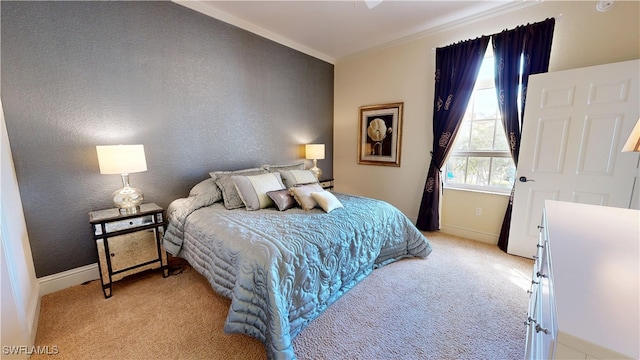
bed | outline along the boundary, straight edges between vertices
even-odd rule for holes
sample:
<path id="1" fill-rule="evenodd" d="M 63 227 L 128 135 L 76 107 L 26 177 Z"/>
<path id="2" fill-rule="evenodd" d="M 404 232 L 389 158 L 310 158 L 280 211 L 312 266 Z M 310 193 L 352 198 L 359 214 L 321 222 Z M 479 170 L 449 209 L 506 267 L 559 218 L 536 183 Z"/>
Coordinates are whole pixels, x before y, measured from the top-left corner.
<path id="1" fill-rule="evenodd" d="M 224 328 L 227 333 L 243 333 L 258 339 L 264 344 L 268 359 L 295 359 L 291 340 L 308 324 L 341 296 L 377 268 L 406 257 L 426 257 L 431 251 L 430 243 L 400 211 L 386 202 L 363 197 L 326 191 L 313 184 L 312 192 L 328 196 L 336 207 L 325 210 L 325 203 L 319 200 L 313 207 L 296 202 L 282 211 L 276 197 L 271 204 L 249 211 L 250 205 L 236 207 L 228 206 L 226 196 L 230 198 L 233 187 L 224 185 L 221 179 L 238 180 L 237 176 L 212 172 L 212 178 L 194 186 L 189 197 L 174 200 L 168 208 L 168 224 L 163 243 L 166 250 L 176 256 L 186 259 L 194 269 L 207 278 L 215 291 L 232 300 Z M 286 195 L 291 189 L 308 187 L 281 181 L 281 190 L 268 192 L 270 196 L 277 192 Z M 234 181 L 235 189 L 244 201 L 240 187 Z"/>

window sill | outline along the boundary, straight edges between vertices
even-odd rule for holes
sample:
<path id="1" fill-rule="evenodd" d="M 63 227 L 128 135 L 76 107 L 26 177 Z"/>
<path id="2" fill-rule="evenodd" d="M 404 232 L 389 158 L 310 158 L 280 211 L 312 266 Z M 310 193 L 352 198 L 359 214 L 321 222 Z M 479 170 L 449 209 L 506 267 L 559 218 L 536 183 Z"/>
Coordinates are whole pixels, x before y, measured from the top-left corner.
<path id="1" fill-rule="evenodd" d="M 450 186 L 444 185 L 443 189 L 445 190 L 464 191 L 468 192 L 479 193 L 495 195 L 499 195 L 509 197 L 511 193 L 510 191 L 508 192 L 495 191 L 489 190 L 485 190 L 469 188 L 454 187 Z"/>

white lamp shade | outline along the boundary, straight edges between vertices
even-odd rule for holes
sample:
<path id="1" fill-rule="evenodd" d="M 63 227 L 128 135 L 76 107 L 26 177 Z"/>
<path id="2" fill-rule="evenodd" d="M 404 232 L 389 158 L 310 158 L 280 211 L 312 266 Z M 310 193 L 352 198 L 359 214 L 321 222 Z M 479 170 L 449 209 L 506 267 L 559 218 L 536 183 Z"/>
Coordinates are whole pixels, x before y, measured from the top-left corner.
<path id="1" fill-rule="evenodd" d="M 622 152 L 640 152 L 640 117 L 625 144 L 622 150 Z"/>
<path id="2" fill-rule="evenodd" d="M 324 159 L 325 157 L 325 145 L 323 144 L 307 144 L 305 147 L 305 158 L 308 159 Z"/>
<path id="3" fill-rule="evenodd" d="M 101 174 L 126 174 L 145 171 L 147 170 L 145 155 L 143 145 L 106 145 L 102 146 L 96 146 L 97 153 L 100 171 Z"/>

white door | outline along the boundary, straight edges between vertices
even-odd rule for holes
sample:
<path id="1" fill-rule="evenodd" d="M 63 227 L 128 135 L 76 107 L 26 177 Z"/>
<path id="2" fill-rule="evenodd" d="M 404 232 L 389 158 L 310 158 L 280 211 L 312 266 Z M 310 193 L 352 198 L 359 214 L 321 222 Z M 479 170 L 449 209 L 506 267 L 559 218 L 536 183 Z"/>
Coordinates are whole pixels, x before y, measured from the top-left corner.
<path id="1" fill-rule="evenodd" d="M 627 208 L 629 207 L 638 159 L 638 153 L 620 153 L 639 116 L 639 95 L 640 59 L 618 63 L 533 75 L 529 81 L 516 182 L 508 249 L 508 253 L 531 258 L 535 253 L 542 211 L 545 199 Z"/>

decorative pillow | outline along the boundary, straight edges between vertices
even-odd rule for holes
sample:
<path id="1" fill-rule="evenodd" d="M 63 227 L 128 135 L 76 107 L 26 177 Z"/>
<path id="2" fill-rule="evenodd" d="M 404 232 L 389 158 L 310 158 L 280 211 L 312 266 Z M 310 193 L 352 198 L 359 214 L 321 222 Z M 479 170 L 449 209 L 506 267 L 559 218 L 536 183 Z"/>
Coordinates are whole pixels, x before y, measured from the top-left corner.
<path id="1" fill-rule="evenodd" d="M 217 179 L 218 176 L 226 176 L 241 175 L 250 176 L 248 175 L 262 174 L 267 172 L 265 169 L 261 168 L 248 168 L 246 169 L 237 170 L 229 171 L 213 171 L 209 172 L 209 174 L 212 178 Z"/>
<path id="2" fill-rule="evenodd" d="M 243 207 L 244 203 L 240 197 L 231 176 L 248 176 L 266 174 L 266 170 L 258 168 L 253 168 L 251 169 L 247 169 L 235 171 L 219 171 L 210 173 L 211 177 L 215 179 L 216 184 L 220 188 L 225 208 L 232 209 Z"/>
<path id="3" fill-rule="evenodd" d="M 222 200 L 222 194 L 215 182 L 215 179 L 209 178 L 204 180 L 197 184 L 190 190 L 189 197 L 201 197 L 202 199 L 203 206 L 208 206 L 218 201 Z"/>
<path id="4" fill-rule="evenodd" d="M 343 207 L 342 203 L 329 191 L 324 190 L 320 192 L 311 192 L 310 195 L 324 211 L 328 213 L 335 209 Z"/>
<path id="5" fill-rule="evenodd" d="M 310 210 L 314 208 L 317 204 L 310 194 L 313 192 L 319 192 L 324 191 L 321 186 L 317 183 L 311 183 L 313 184 L 302 185 L 291 187 L 289 190 L 294 197 L 297 203 L 305 210 Z"/>
<path id="6" fill-rule="evenodd" d="M 271 191 L 267 192 L 267 194 L 275 204 L 276 208 L 280 211 L 283 211 L 297 206 L 297 203 L 294 198 L 286 188 L 281 190 Z"/>
<path id="7" fill-rule="evenodd" d="M 280 172 L 283 181 L 286 187 L 289 188 L 297 185 L 318 182 L 316 178 L 310 170 L 282 170 L 278 172 Z"/>
<path id="8" fill-rule="evenodd" d="M 235 175 L 231 177 L 235 185 L 241 199 L 247 210 L 257 210 L 273 206 L 273 202 L 267 194 L 268 191 L 279 190 L 284 189 L 279 173 L 269 173 L 265 174 L 250 176 L 241 176 Z"/>
<path id="9" fill-rule="evenodd" d="M 280 165 L 262 165 L 261 169 L 262 168 L 268 171 L 269 172 L 277 172 L 283 170 L 304 170 L 305 166 L 305 164 L 304 160 L 298 162 L 290 164 Z"/>

